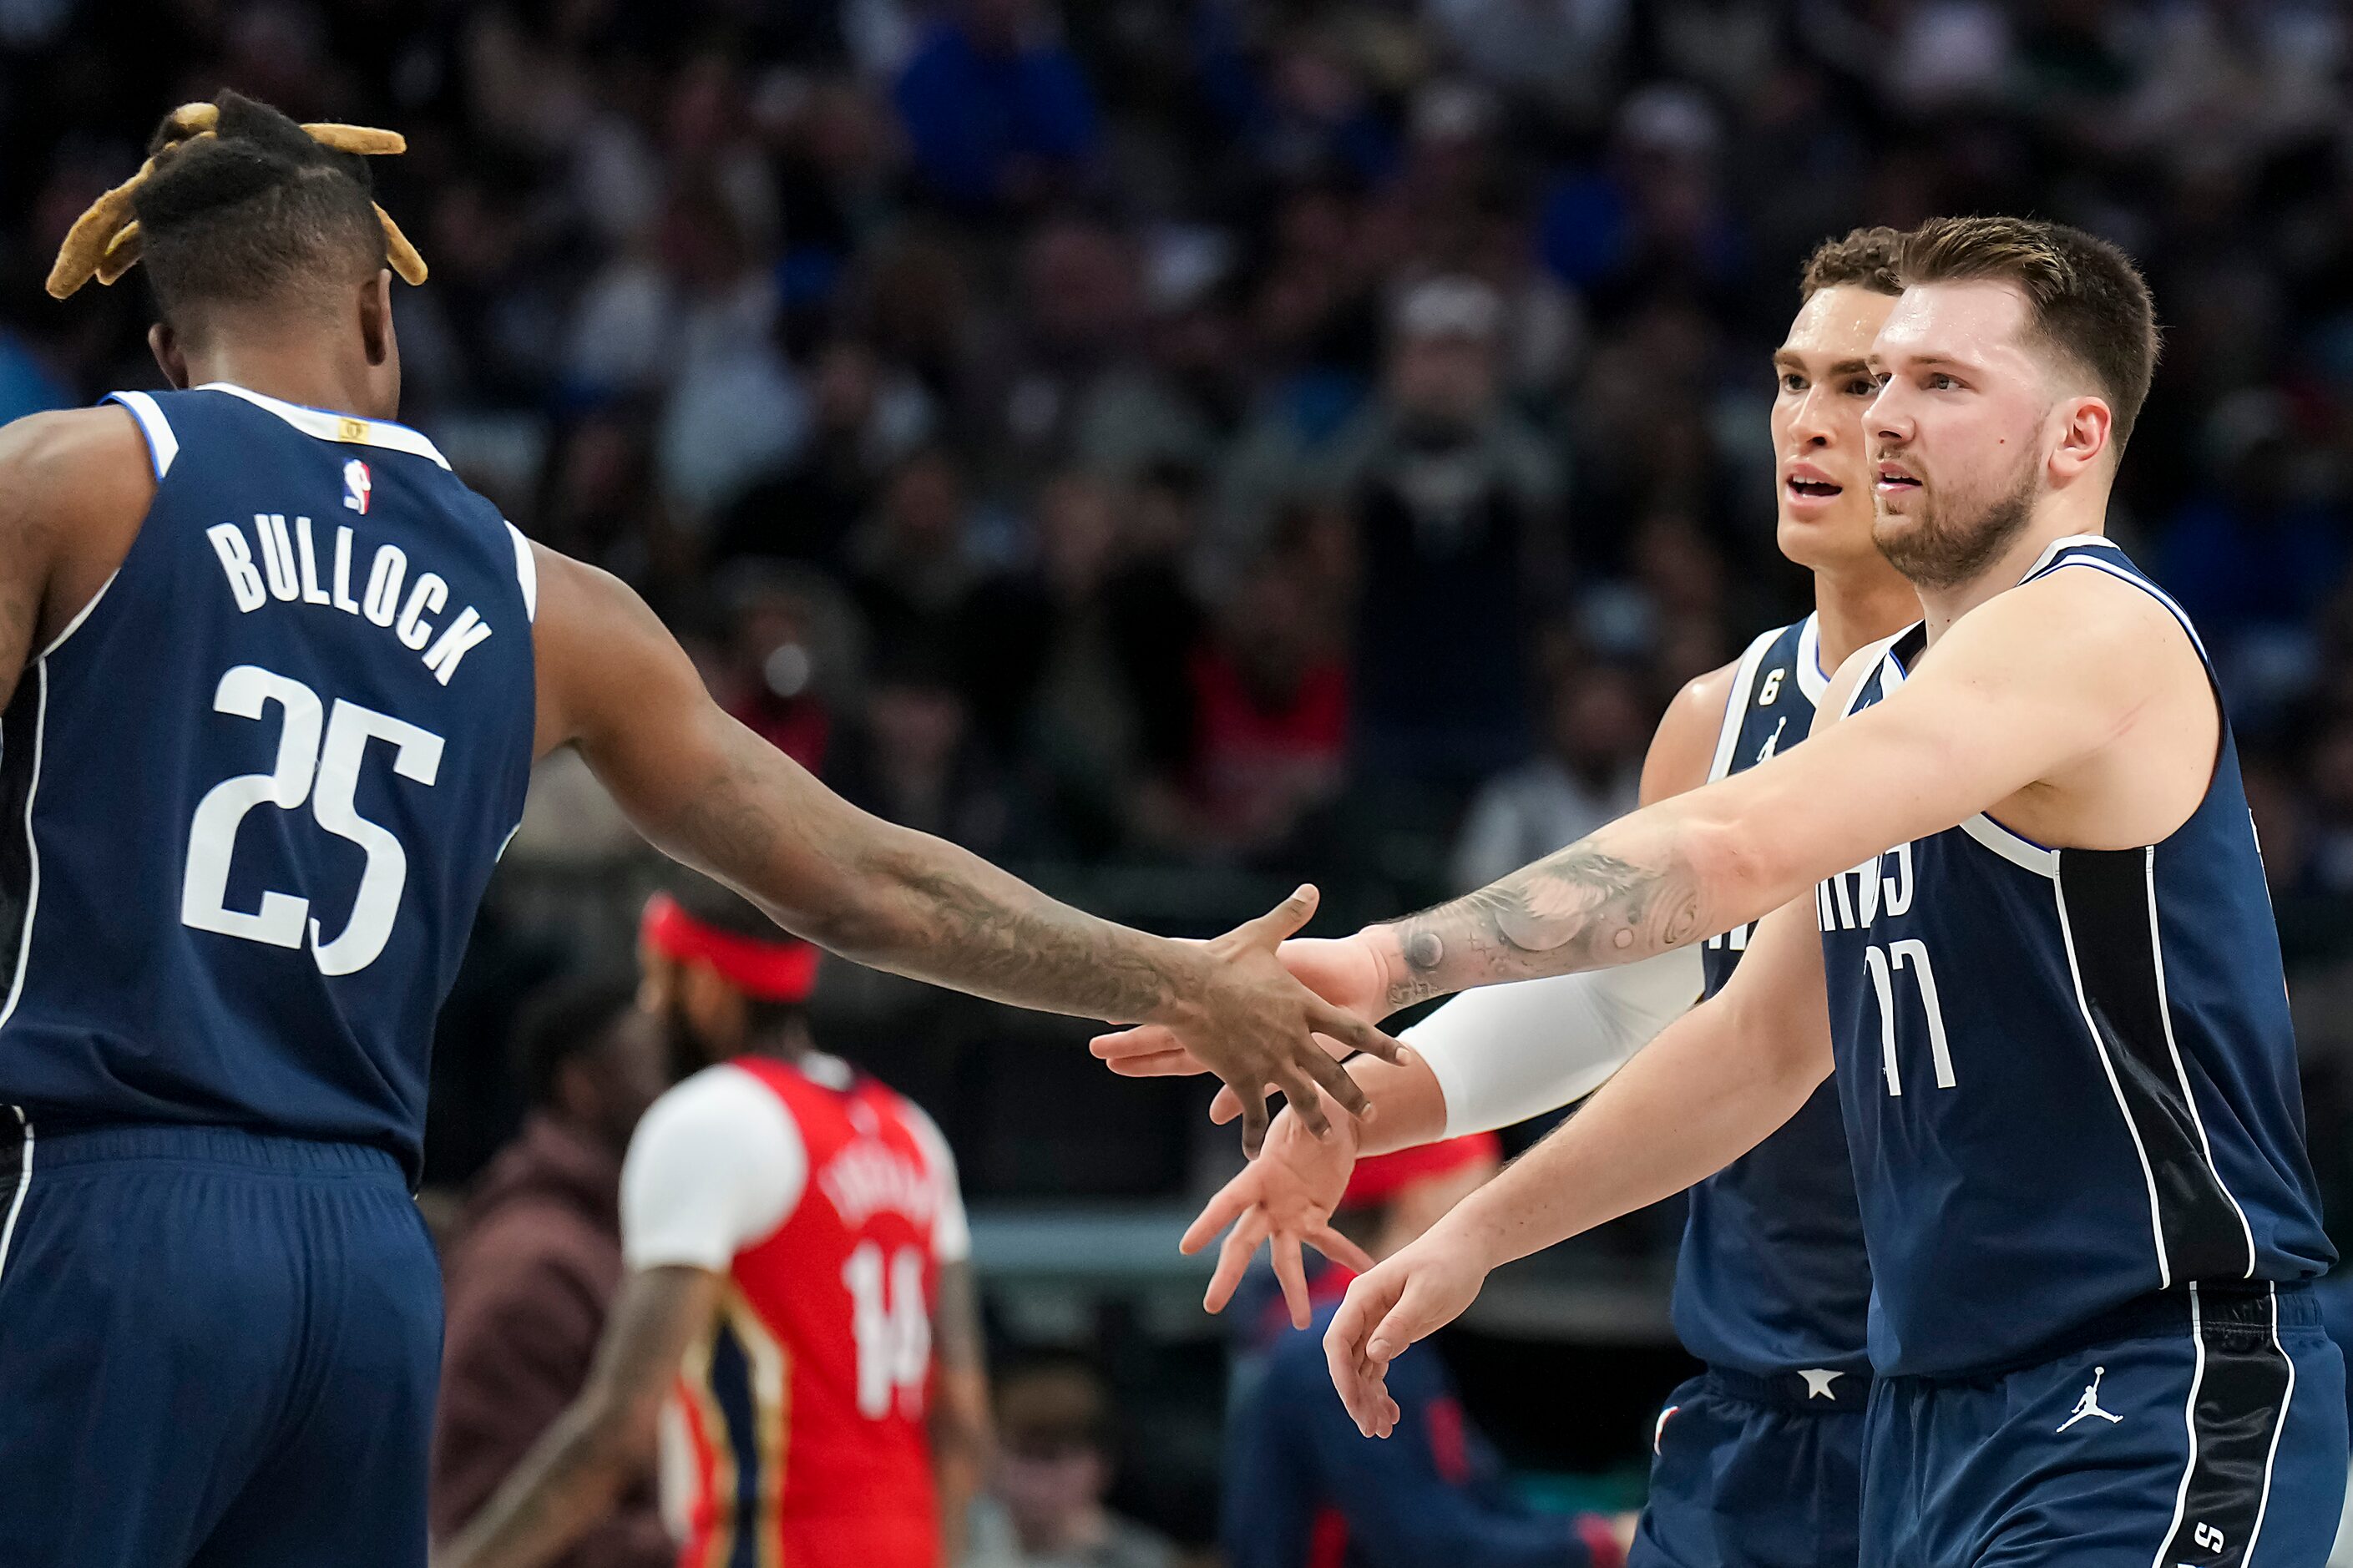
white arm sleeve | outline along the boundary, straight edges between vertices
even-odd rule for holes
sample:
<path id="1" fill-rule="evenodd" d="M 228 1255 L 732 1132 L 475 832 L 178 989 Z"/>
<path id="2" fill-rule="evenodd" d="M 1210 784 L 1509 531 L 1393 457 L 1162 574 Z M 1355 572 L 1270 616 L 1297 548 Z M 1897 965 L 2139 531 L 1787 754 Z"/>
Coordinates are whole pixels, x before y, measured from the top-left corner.
<path id="1" fill-rule="evenodd" d="M 805 1142 L 785 1103 L 748 1073 L 724 1064 L 700 1071 L 665 1093 L 645 1114 L 633 1135 L 622 1172 L 620 1203 L 624 1258 L 633 1270 L 676 1264 L 724 1272 L 741 1250 L 774 1233 L 794 1213 L 807 1183 L 807 1159 Z"/>
<path id="2" fill-rule="evenodd" d="M 1497 1129 L 1571 1103 L 1595 1089 L 1698 999 L 1704 984 L 1698 950 L 1687 947 L 1617 967 L 1472 989 L 1456 995 L 1400 1037 L 1426 1058 L 1440 1086 L 1447 1110 L 1445 1137 Z"/>
<path id="3" fill-rule="evenodd" d="M 968 1220 L 961 1195 L 955 1163 L 951 1148 L 933 1120 L 920 1109 L 908 1101 L 909 1125 L 923 1151 L 939 1187 L 939 1202 L 934 1237 L 934 1256 L 941 1264 L 962 1262 L 970 1258 L 972 1247 Z"/>

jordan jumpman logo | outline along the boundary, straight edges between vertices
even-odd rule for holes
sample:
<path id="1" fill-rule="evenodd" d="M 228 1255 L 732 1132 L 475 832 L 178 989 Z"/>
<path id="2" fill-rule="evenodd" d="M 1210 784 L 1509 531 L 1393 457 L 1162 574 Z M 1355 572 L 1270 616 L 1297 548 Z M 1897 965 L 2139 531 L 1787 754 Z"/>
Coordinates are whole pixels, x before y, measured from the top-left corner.
<path id="1" fill-rule="evenodd" d="M 2055 1430 L 2063 1433 L 2084 1419 L 2095 1416 L 2112 1424 L 2119 1424 L 2123 1418 L 2100 1406 L 2098 1396 L 2100 1383 L 2105 1374 L 2105 1366 L 2094 1368 L 2095 1376 L 2080 1398 L 2072 1415 Z"/>

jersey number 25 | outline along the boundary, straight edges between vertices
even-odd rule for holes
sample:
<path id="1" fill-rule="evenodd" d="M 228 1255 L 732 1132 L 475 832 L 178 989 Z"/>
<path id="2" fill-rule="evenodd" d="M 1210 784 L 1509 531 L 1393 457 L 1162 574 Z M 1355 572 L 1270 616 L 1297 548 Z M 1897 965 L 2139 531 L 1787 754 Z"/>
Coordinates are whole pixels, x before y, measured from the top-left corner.
<path id="1" fill-rule="evenodd" d="M 189 927 L 291 950 L 309 945 L 319 971 L 331 976 L 364 970 L 382 953 L 393 931 L 408 866 L 404 848 L 391 831 L 360 815 L 354 803 L 360 770 L 371 739 L 392 743 L 394 773 L 425 786 L 435 783 L 444 747 L 444 739 L 405 721 L 338 699 L 329 712 L 318 694 L 301 682 L 249 664 L 227 670 L 216 688 L 215 710 L 259 721 L 268 703 L 277 703 L 283 716 L 273 770 L 227 778 L 206 792 L 194 814 L 183 883 L 181 919 Z M 261 805 L 291 811 L 307 802 L 320 828 L 359 846 L 366 857 L 350 917 L 341 932 L 329 938 L 311 913 L 307 897 L 265 890 L 255 912 L 230 910 L 226 901 L 237 831 L 247 815 Z"/>

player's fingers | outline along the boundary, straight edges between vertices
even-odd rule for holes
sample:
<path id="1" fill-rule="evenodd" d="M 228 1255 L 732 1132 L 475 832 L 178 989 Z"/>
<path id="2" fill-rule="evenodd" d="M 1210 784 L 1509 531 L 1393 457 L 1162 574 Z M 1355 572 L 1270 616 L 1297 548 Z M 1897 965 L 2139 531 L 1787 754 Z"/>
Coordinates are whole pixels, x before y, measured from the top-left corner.
<path id="1" fill-rule="evenodd" d="M 1324 1339 L 1328 1372 L 1351 1417 L 1364 1435 L 1373 1436 L 1378 1406 L 1371 1363 L 1364 1353 L 1364 1342 L 1373 1324 L 1384 1317 L 1394 1300 L 1388 1281 L 1377 1269 L 1353 1281 Z"/>
<path id="2" fill-rule="evenodd" d="M 1351 1289 L 1351 1295 L 1344 1300 L 1328 1327 L 1324 1340 L 1328 1375 L 1349 1416 L 1362 1435 L 1370 1436 L 1371 1427 L 1366 1417 L 1359 1380 L 1360 1359 L 1356 1341 L 1362 1330 L 1365 1312 Z"/>
<path id="3" fill-rule="evenodd" d="M 1289 897 L 1264 914 L 1255 918 L 1237 930 L 1251 946 L 1264 945 L 1270 949 L 1294 933 L 1312 918 L 1320 900 L 1320 893 L 1313 884 L 1303 884 Z"/>
<path id="4" fill-rule="evenodd" d="M 1176 1076 L 1198 1076 L 1208 1071 L 1208 1068 L 1188 1051 L 1179 1048 L 1165 1052 L 1132 1055 L 1107 1059 L 1106 1066 L 1114 1075 L 1139 1079 Z"/>
<path id="5" fill-rule="evenodd" d="M 1327 1035 L 1349 1047 L 1396 1065 L 1405 1062 L 1409 1047 L 1352 1014 L 1319 1001 L 1309 1012 L 1310 1026 L 1316 1032 Z"/>
<path id="6" fill-rule="evenodd" d="M 1158 1037 L 1168 1033 L 1163 1026 L 1148 1025 L 1106 1031 L 1092 1037 L 1089 1044 L 1090 1052 L 1100 1059 L 1112 1060 L 1140 1054 L 1150 1054 L 1171 1047 L 1173 1041 Z"/>
<path id="7" fill-rule="evenodd" d="M 1369 1272 L 1375 1266 L 1374 1260 L 1361 1247 L 1328 1225 L 1319 1225 L 1304 1232 L 1304 1239 L 1330 1260 L 1356 1273 Z"/>
<path id="8" fill-rule="evenodd" d="M 1263 1095 L 1240 1094 L 1243 1150 L 1248 1158 L 1256 1159 L 1262 1150 L 1270 1119 L 1267 1104 Z"/>
<path id="9" fill-rule="evenodd" d="M 1332 1130 L 1330 1119 L 1324 1107 L 1322 1098 L 1314 1086 L 1294 1068 L 1285 1067 L 1277 1081 L 1292 1113 L 1311 1134 L 1320 1141 L 1328 1137 Z"/>
<path id="10" fill-rule="evenodd" d="M 1253 1199 L 1244 1193 L 1242 1178 L 1238 1177 L 1214 1194 L 1178 1241 L 1180 1253 L 1189 1256 L 1202 1249 L 1214 1237 L 1242 1215 L 1252 1205 Z"/>
<path id="11" fill-rule="evenodd" d="M 1221 1126 L 1229 1123 L 1243 1113 L 1240 1099 L 1230 1086 L 1221 1086 L 1209 1106 L 1209 1118 L 1214 1124 Z"/>
<path id="12" fill-rule="evenodd" d="M 1397 1294 L 1396 1300 L 1366 1338 L 1366 1354 L 1384 1365 L 1394 1359 L 1431 1328 L 1430 1291 L 1418 1275 L 1409 1275 Z"/>
<path id="13" fill-rule="evenodd" d="M 1311 1050 L 1297 1063 L 1345 1112 L 1360 1121 L 1370 1121 L 1374 1107 L 1362 1089 L 1336 1060 L 1318 1048 Z"/>
<path id="14" fill-rule="evenodd" d="M 1227 1304 L 1245 1275 L 1251 1258 L 1268 1228 L 1262 1211 L 1253 1209 L 1231 1232 L 1221 1246 L 1218 1264 L 1204 1297 L 1204 1310 L 1216 1314 Z"/>
<path id="15" fill-rule="evenodd" d="M 1311 1325 L 1313 1310 L 1307 1284 L 1300 1239 L 1294 1233 L 1278 1230 L 1271 1235 L 1270 1250 L 1274 1271 L 1288 1307 L 1293 1327 L 1303 1331 Z"/>

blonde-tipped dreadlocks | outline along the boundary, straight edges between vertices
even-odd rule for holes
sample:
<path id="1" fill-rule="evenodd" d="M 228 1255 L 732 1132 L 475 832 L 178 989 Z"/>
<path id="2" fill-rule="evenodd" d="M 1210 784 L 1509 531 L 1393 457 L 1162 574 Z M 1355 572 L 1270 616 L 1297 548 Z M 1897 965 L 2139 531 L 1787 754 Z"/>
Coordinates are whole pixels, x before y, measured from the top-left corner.
<path id="1" fill-rule="evenodd" d="M 58 299 L 68 298 L 93 277 L 102 285 L 111 285 L 139 261 L 146 247 L 137 210 L 140 193 L 164 166 L 194 144 L 216 139 L 221 133 L 222 106 L 275 115 L 250 102 L 225 93 L 219 101 L 188 103 L 170 112 L 158 132 L 152 154 L 131 178 L 100 196 L 71 226 L 47 281 L 47 292 Z M 338 153 L 365 156 L 396 154 L 406 151 L 406 140 L 396 132 L 322 121 L 300 126 L 317 145 Z M 423 284 L 428 273 L 426 262 L 383 206 L 369 202 L 382 232 L 386 259 L 396 275 L 411 285 Z"/>

